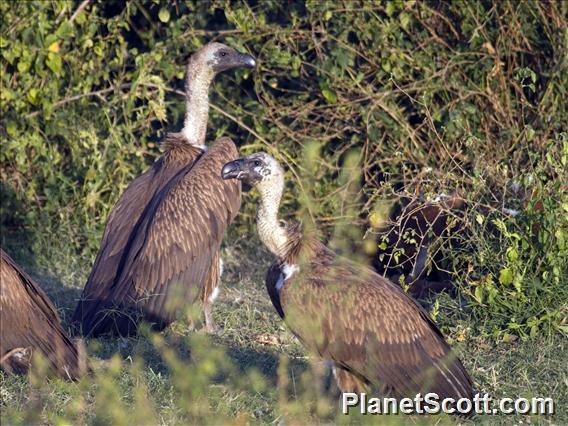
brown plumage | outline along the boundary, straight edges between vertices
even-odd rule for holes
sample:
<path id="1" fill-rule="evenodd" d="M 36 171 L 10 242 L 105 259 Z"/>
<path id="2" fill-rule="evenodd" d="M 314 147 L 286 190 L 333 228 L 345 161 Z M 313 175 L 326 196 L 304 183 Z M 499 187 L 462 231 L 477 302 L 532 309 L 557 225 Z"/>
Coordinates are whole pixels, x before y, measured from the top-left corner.
<path id="1" fill-rule="evenodd" d="M 306 347 L 319 356 L 332 362 L 335 367 L 338 384 L 343 392 L 357 392 L 376 389 L 397 397 L 413 397 L 418 393 L 436 392 L 440 397 L 473 398 L 473 386 L 470 377 L 460 361 L 453 353 L 429 315 L 396 285 L 372 270 L 340 257 L 330 250 L 313 235 L 303 235 L 299 226 L 282 226 L 276 217 L 284 183 L 282 169 L 273 158 L 262 152 L 226 164 L 221 172 L 225 179 L 236 178 L 257 187 L 261 194 L 261 206 L 256 220 L 260 238 L 277 258 L 267 273 L 266 284 L 269 295 L 276 309 L 292 331 Z"/>
<path id="2" fill-rule="evenodd" d="M 59 317 L 55 308 L 47 296 L 28 274 L 19 267 L 4 251 L 0 248 L 0 331 L 0 367 L 8 373 L 23 374 L 27 372 L 31 364 L 31 357 L 33 353 L 39 353 L 48 363 L 50 370 L 63 378 L 70 379 L 76 379 L 86 371 L 86 355 L 83 349 L 72 342 L 66 334 L 61 325 Z"/>
<path id="3" fill-rule="evenodd" d="M 455 240 L 455 236 L 461 232 L 459 221 L 454 220 L 464 206 L 464 200 L 456 194 L 451 196 L 440 196 L 437 200 L 426 202 L 415 200 L 402 199 L 398 206 L 391 212 L 391 220 L 387 223 L 373 227 L 371 235 L 377 241 L 378 249 L 372 255 L 371 261 L 375 269 L 380 273 L 387 276 L 398 283 L 400 275 L 404 275 L 405 282 L 410 284 L 408 292 L 415 298 L 425 297 L 428 293 L 434 293 L 446 290 L 453 290 L 449 275 L 438 266 L 443 262 L 439 248 L 442 239 L 448 239 Z"/>
<path id="4" fill-rule="evenodd" d="M 161 329 L 176 319 L 183 305 L 195 303 L 199 298 L 204 306 L 212 303 L 209 298 L 219 279 L 218 269 L 220 244 L 225 230 L 236 214 L 240 205 L 240 185 L 235 182 L 223 182 L 219 176 L 218 171 L 227 159 L 236 158 L 238 153 L 235 144 L 228 138 L 221 138 L 215 142 L 199 160 L 184 167 L 153 196 L 128 238 L 126 245 L 120 256 L 117 272 L 107 287 L 87 286 L 75 313 L 82 318 L 83 334 L 98 335 L 109 332 L 125 335 L 133 334 L 142 319 L 154 325 L 154 329 Z"/>
<path id="5" fill-rule="evenodd" d="M 237 156 L 236 145 L 228 138 L 218 139 L 209 150 L 204 146 L 208 114 L 208 89 L 216 74 L 231 68 L 254 66 L 254 59 L 219 43 L 210 43 L 192 55 L 188 64 L 186 82 L 187 110 L 182 132 L 167 135 L 163 145 L 164 153 L 147 172 L 134 180 L 121 196 L 109 217 L 94 266 L 73 316 L 74 325 L 85 335 L 97 335 L 111 333 L 124 335 L 135 333 L 139 322 L 144 319 L 159 330 L 176 319 L 180 308 L 201 298 L 208 331 L 216 329 L 211 316 L 212 293 L 219 283 L 219 258 L 220 241 L 224 232 L 240 205 L 240 184 L 223 182 L 218 175 L 219 166 Z"/>

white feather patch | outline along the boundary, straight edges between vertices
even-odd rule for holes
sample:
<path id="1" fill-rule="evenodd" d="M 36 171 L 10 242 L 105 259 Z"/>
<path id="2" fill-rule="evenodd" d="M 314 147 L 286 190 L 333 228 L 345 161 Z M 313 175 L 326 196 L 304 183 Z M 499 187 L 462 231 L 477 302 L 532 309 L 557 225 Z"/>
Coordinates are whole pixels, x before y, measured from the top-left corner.
<path id="1" fill-rule="evenodd" d="M 441 193 L 431 200 L 431 203 L 439 203 L 450 198 L 450 196 L 444 193 Z"/>
<path id="2" fill-rule="evenodd" d="M 514 217 L 518 215 L 519 215 L 519 211 L 514 209 L 504 208 L 502 210 L 504 214 L 506 214 L 510 216 Z"/>
<path id="3" fill-rule="evenodd" d="M 223 258 L 219 258 L 219 277 L 221 277 L 224 271 L 224 263 L 222 259 Z"/>
<path id="4" fill-rule="evenodd" d="M 300 271 L 300 270 L 299 266 L 295 265 L 284 264 L 282 268 L 282 272 L 280 275 L 276 284 L 276 289 L 279 290 L 284 286 L 285 281 L 292 277 L 294 273 Z"/>
<path id="5" fill-rule="evenodd" d="M 300 269 L 298 265 L 294 265 L 284 264 L 282 271 L 283 272 L 285 276 L 285 280 L 287 280 L 293 276 L 293 274 L 300 271 Z"/>
<path id="6" fill-rule="evenodd" d="M 220 293 L 220 289 L 219 287 L 215 287 L 212 293 L 209 298 L 209 301 L 213 304 L 218 297 Z"/>

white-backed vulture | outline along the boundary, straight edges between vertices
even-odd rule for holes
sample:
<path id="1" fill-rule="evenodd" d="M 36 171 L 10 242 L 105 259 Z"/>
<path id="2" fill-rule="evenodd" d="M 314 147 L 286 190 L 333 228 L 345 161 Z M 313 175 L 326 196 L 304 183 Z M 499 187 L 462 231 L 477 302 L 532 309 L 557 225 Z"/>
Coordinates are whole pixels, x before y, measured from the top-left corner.
<path id="1" fill-rule="evenodd" d="M 454 290 L 449 274 L 439 267 L 443 260 L 438 248 L 441 239 L 449 239 L 455 242 L 457 236 L 463 233 L 459 221 L 451 220 L 460 216 L 460 212 L 465 206 L 465 201 L 459 196 L 455 194 L 450 196 L 442 195 L 431 201 L 423 202 L 402 198 L 392 211 L 390 221 L 372 230 L 378 249 L 376 253 L 372 253 L 371 261 L 375 270 L 398 283 L 400 275 L 404 275 L 405 282 L 409 284 L 408 292 L 414 297 L 419 299 L 431 293 L 435 293 L 445 290 L 450 291 Z M 429 263 L 432 263 L 429 271 Z"/>
<path id="2" fill-rule="evenodd" d="M 39 353 L 47 362 L 50 370 L 65 379 L 78 379 L 87 369 L 86 354 L 83 349 L 70 340 L 61 325 L 59 317 L 55 308 L 48 297 L 26 272 L 22 269 L 0 248 L 0 367 L 8 373 L 25 374 L 31 365 L 31 357 L 34 352 Z"/>
<path id="3" fill-rule="evenodd" d="M 220 260 L 219 252 L 222 235 L 240 206 L 240 184 L 227 184 L 218 175 L 219 166 L 237 156 L 236 145 L 228 138 L 218 139 L 208 150 L 205 143 L 209 107 L 208 90 L 215 76 L 222 71 L 239 67 L 255 67 L 254 58 L 219 43 L 209 43 L 193 54 L 188 63 L 186 77 L 186 114 L 182 132 L 167 135 L 164 144 L 164 153 L 147 172 L 135 179 L 124 192 L 110 214 L 95 263 L 73 317 L 75 328 L 85 335 L 95 336 L 107 333 L 127 335 L 136 333 L 139 322 L 144 320 L 160 330 L 175 320 L 181 307 L 194 303 L 200 296 L 203 306 L 207 330 L 212 331 L 216 328 L 211 315 L 211 306 L 218 291 Z"/>
<path id="4" fill-rule="evenodd" d="M 224 179 L 237 179 L 258 189 L 260 193 L 260 206 L 257 216 L 257 226 L 260 239 L 277 259 L 267 272 L 266 286 L 274 307 L 300 341 L 315 354 L 333 363 L 339 388 L 344 392 L 360 392 L 375 389 L 395 397 L 415 397 L 417 393 L 437 392 L 438 397 L 473 398 L 472 382 L 462 363 L 453 353 L 429 315 L 397 286 L 371 269 L 337 256 L 313 235 L 303 235 L 299 226 L 288 226 L 278 221 L 278 211 L 284 185 L 284 171 L 275 159 L 264 153 L 256 153 L 226 164 L 221 172 Z"/>

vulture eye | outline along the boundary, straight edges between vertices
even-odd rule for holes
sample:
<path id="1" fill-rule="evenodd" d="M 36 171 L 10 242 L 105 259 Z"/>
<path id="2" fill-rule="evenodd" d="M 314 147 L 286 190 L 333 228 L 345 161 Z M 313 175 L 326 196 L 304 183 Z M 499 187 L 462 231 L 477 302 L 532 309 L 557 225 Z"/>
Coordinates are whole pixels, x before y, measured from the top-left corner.
<path id="1" fill-rule="evenodd" d="M 259 160 L 255 160 L 254 163 L 253 163 L 255 167 L 261 166 L 261 162 Z"/>
<path id="2" fill-rule="evenodd" d="M 223 57 L 225 57 L 227 54 L 228 53 L 223 51 L 219 54 Z"/>

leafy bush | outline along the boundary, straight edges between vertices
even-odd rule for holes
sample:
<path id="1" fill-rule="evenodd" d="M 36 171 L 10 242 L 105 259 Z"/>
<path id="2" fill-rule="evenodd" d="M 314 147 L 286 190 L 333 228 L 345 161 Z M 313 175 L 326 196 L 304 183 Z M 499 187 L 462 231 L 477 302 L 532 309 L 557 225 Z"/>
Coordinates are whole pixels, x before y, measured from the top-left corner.
<path id="1" fill-rule="evenodd" d="M 1 2 L 1 48 L 2 222 L 4 240 L 13 246 L 30 246 L 40 266 L 51 265 L 62 275 L 82 268 L 85 258 L 93 260 L 108 213 L 127 184 L 155 159 L 164 131 L 180 129 L 185 109 L 181 92 L 186 57 L 203 43 L 214 39 L 251 52 L 259 59 L 258 72 L 241 71 L 219 78 L 213 89 L 209 139 L 228 134 L 236 140 L 244 154 L 266 148 L 287 166 L 290 173 L 283 211 L 289 216 L 299 209 L 328 235 L 342 221 L 366 226 L 368 216 L 382 209 L 384 201 L 418 192 L 429 198 L 440 192 L 460 191 L 468 202 L 466 251 L 450 254 L 457 280 L 461 282 L 476 314 L 500 339 L 505 333 L 526 336 L 566 329 L 566 188 L 560 183 L 566 180 L 567 3 L 563 2 L 417 2 L 413 1 L 335 2 L 304 1 L 292 2 L 188 1 L 169 4 L 143 0 L 130 2 L 78 2 Z M 532 175 L 534 196 L 518 218 L 501 214 L 509 184 Z M 348 153 L 356 149 L 362 174 L 359 197 L 346 197 L 350 179 L 339 179 Z M 255 206 L 248 202 L 232 231 L 235 235 L 249 232 Z"/>

